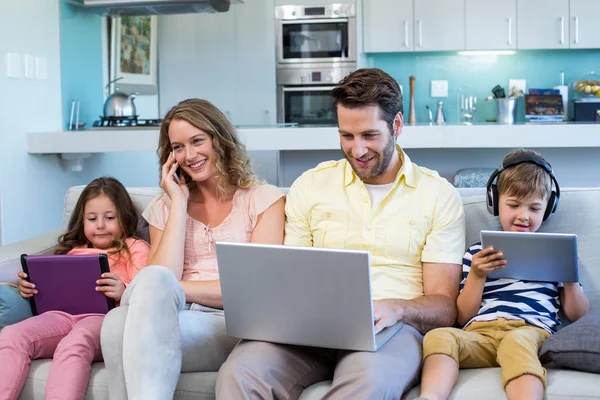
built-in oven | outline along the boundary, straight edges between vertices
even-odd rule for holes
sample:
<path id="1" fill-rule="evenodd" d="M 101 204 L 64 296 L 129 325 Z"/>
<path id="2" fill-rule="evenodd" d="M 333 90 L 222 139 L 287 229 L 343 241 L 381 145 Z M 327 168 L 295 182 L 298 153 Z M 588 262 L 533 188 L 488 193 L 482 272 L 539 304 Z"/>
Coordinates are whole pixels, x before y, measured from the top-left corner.
<path id="1" fill-rule="evenodd" d="M 331 91 L 340 80 L 356 68 L 350 67 L 323 67 L 310 69 L 277 69 L 277 123 L 294 123 L 300 126 L 333 126 L 337 125 L 334 113 Z"/>
<path id="2" fill-rule="evenodd" d="M 288 5 L 275 7 L 276 23 L 276 54 L 278 67 L 283 67 L 300 63 L 306 64 L 317 63 L 356 63 L 357 59 L 356 32 L 356 9 L 354 4 L 332 4 L 321 6 L 300 6 Z"/>

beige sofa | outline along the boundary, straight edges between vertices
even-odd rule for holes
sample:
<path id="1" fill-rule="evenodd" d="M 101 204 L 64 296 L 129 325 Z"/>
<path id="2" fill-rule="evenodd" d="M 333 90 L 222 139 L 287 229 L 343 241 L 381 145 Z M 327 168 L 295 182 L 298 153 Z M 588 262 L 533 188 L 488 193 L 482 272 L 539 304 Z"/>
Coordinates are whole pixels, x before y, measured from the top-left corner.
<path id="1" fill-rule="evenodd" d="M 542 229 L 546 231 L 563 232 L 573 232 L 578 234 L 582 267 L 581 275 L 584 288 L 592 304 L 592 312 L 600 312 L 600 228 L 600 214 L 597 210 L 600 203 L 600 189 L 572 189 L 562 191 L 558 212 Z M 552 400 L 583 399 L 600 399 L 600 375 L 570 370 L 548 369 L 548 386 L 546 397 Z M 507 398 L 501 388 L 499 369 L 487 369 L 465 370 L 460 372 L 459 382 L 452 395 L 452 399 L 483 399 L 490 400 Z M 20 254 L 51 253 L 61 229 L 28 240 L 0 248 L 0 282 L 15 282 L 16 272 L 20 269 L 19 258 Z M 460 189 L 466 214 L 467 227 L 466 241 L 469 245 L 478 240 L 480 229 L 500 229 L 496 219 L 487 213 L 482 190 L 476 189 Z M 177 389 L 175 399 L 214 399 L 214 386 L 217 372 L 182 374 Z M 44 399 L 45 383 L 49 370 L 50 360 L 38 360 L 33 363 L 20 399 Z M 103 363 L 94 363 L 86 399 L 108 399 L 107 376 Z M 155 188 L 131 188 L 130 192 L 138 209 L 142 210 L 160 190 Z M 300 399 L 307 400 L 319 399 L 329 386 L 329 382 L 321 382 L 305 390 Z M 65 202 L 64 218 L 65 224 L 83 187 L 74 187 L 68 191 Z M 414 388 L 403 397 L 410 400 L 418 396 L 418 388 Z"/>

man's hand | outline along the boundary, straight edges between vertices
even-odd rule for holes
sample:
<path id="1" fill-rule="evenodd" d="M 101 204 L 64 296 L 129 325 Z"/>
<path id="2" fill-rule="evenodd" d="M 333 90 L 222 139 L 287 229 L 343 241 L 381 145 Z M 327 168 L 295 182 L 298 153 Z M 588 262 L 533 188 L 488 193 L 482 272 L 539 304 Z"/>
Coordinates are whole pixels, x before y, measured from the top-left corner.
<path id="1" fill-rule="evenodd" d="M 489 247 L 484 249 L 483 249 L 477 253 L 472 257 L 471 268 L 470 272 L 473 272 L 477 277 L 485 279 L 490 272 L 504 268 L 507 262 L 503 257 L 503 253 L 499 252 L 494 252 L 494 247 Z"/>
<path id="2" fill-rule="evenodd" d="M 96 291 L 104 292 L 105 296 L 120 301 L 124 291 L 125 291 L 125 284 L 120 280 L 119 276 L 114 273 L 103 273 L 100 280 L 96 281 L 97 284 Z"/>
<path id="3" fill-rule="evenodd" d="M 26 280 L 27 276 L 26 272 L 19 271 L 17 275 L 20 279 L 18 284 L 20 296 L 24 298 L 29 298 L 38 293 L 37 288 L 36 290 L 34 284 Z"/>
<path id="4" fill-rule="evenodd" d="M 400 317 L 391 305 L 385 300 L 379 300 L 373 302 L 373 306 L 375 330 L 375 335 L 384 329 L 384 328 L 392 326 L 402 319 Z"/>

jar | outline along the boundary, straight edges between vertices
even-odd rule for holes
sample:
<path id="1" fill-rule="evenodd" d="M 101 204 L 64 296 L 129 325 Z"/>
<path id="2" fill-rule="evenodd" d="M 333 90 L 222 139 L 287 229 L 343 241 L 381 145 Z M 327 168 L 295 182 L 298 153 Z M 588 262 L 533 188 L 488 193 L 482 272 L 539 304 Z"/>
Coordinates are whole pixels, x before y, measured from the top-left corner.
<path id="1" fill-rule="evenodd" d="M 590 73 L 582 77 L 582 78 L 571 83 L 571 89 L 573 93 L 573 98 L 587 98 L 596 97 L 600 98 L 600 76 L 593 71 L 590 72 Z"/>

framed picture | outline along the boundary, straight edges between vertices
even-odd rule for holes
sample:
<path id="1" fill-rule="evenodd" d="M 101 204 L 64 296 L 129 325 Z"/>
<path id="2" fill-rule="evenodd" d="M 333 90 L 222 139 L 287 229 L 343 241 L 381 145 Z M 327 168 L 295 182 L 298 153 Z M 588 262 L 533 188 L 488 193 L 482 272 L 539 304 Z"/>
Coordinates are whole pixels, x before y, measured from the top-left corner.
<path id="1" fill-rule="evenodd" d="M 121 78 L 114 84 L 125 92 L 137 92 L 141 94 L 157 94 L 157 16 L 123 16 L 112 19 L 111 34 L 111 73 L 110 80 Z"/>

